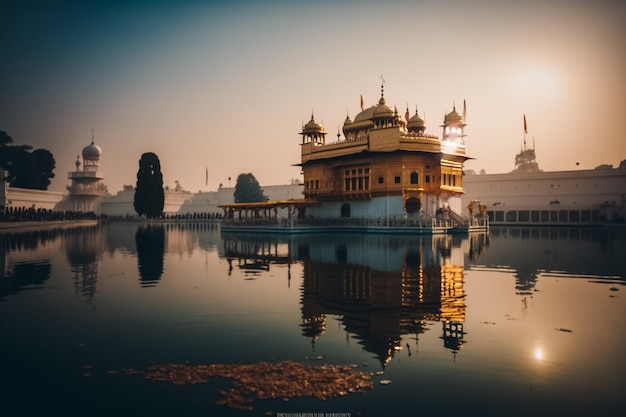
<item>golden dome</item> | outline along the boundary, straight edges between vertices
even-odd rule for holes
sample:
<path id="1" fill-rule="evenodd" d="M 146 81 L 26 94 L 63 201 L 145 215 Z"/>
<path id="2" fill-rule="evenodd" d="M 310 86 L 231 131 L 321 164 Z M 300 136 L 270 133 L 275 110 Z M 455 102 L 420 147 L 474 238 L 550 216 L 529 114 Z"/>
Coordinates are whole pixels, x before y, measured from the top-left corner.
<path id="1" fill-rule="evenodd" d="M 463 117 L 457 112 L 455 108 L 453 108 L 452 112 L 449 113 L 445 115 L 444 120 L 444 125 L 455 124 L 459 123 L 463 124 Z"/>
<path id="2" fill-rule="evenodd" d="M 311 116 L 311 120 L 305 125 L 303 129 L 303 133 L 322 133 L 325 131 L 324 130 L 323 126 L 315 121 L 313 114 Z"/>
<path id="3" fill-rule="evenodd" d="M 385 99 L 381 96 L 379 103 L 376 107 L 373 114 L 373 117 L 378 118 L 391 118 L 395 116 L 397 112 L 394 109 L 387 105 Z"/>
<path id="4" fill-rule="evenodd" d="M 370 120 L 373 116 L 375 110 L 377 106 L 372 106 L 362 111 L 355 117 L 354 122 L 354 123 L 362 121 Z"/>
<path id="5" fill-rule="evenodd" d="M 425 129 L 425 120 L 419 116 L 419 115 L 416 109 L 415 115 L 410 118 L 407 123 L 407 128 L 410 130 L 423 130 L 424 127 Z"/>

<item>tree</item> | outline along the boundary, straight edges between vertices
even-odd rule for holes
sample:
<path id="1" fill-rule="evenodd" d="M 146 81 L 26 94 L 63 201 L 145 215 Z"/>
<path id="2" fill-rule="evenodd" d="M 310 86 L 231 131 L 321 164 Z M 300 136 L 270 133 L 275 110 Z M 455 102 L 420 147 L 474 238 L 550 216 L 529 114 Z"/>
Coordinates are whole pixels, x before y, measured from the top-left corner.
<path id="1" fill-rule="evenodd" d="M 151 152 L 143 153 L 139 162 L 139 169 L 137 175 L 137 182 L 134 197 L 134 207 L 139 216 L 144 215 L 150 218 L 158 217 L 162 214 L 164 206 L 164 197 L 163 182 L 159 159 L 157 155 Z"/>
<path id="2" fill-rule="evenodd" d="M 263 202 L 268 199 L 265 195 L 254 175 L 250 173 L 243 173 L 238 176 L 236 183 L 234 194 L 235 203 L 259 202 Z"/>
<path id="3" fill-rule="evenodd" d="M 28 145 L 12 146 L 13 140 L 5 131 L 0 131 L 0 166 L 7 171 L 6 181 L 9 182 L 11 187 L 44 190 L 46 190 L 50 184 L 50 179 L 55 177 L 54 171 L 56 163 L 52 154 L 47 149 L 36 149 L 32 151 L 32 147 Z"/>

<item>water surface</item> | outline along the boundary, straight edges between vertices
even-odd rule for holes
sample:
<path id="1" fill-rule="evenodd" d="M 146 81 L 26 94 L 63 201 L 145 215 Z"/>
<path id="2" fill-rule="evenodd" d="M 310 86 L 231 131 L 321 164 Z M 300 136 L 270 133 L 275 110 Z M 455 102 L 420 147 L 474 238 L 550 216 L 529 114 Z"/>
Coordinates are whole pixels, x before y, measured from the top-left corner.
<path id="1" fill-rule="evenodd" d="M 116 221 L 107 225 L 0 235 L 0 364 L 3 370 L 3 416 L 199 415 L 279 415 L 283 413 L 349 413 L 354 416 L 470 414 L 491 416 L 616 415 L 626 412 L 623 348 L 626 341 L 626 236 L 621 230 L 548 228 L 493 228 L 488 235 L 403 237 L 374 235 L 246 236 L 222 234 L 217 223 L 148 224 Z M 206 384 L 178 386 L 120 372 L 125 369 L 145 370 L 151 364 L 253 364 L 292 361 L 313 365 L 352 365 L 356 371 L 371 374 L 373 389 L 322 400 L 310 397 L 252 400 L 253 411 L 245 412 L 216 403 L 219 391 L 233 386 L 230 379 L 210 378 Z"/>

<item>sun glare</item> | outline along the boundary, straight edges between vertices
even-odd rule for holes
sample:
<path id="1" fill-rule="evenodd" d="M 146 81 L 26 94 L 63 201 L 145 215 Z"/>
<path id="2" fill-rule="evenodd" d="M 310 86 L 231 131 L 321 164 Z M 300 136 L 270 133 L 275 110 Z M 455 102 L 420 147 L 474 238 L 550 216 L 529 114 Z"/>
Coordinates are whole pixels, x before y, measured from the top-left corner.
<path id="1" fill-rule="evenodd" d="M 544 353 L 542 348 L 541 347 L 537 347 L 534 351 L 534 357 L 536 360 L 540 360 L 544 359 Z"/>
<path id="2" fill-rule="evenodd" d="M 562 80 L 561 75 L 553 68 L 546 66 L 537 66 L 533 67 L 520 69 L 513 77 L 513 87 L 516 93 L 522 96 L 543 96 L 556 94 L 560 91 Z"/>

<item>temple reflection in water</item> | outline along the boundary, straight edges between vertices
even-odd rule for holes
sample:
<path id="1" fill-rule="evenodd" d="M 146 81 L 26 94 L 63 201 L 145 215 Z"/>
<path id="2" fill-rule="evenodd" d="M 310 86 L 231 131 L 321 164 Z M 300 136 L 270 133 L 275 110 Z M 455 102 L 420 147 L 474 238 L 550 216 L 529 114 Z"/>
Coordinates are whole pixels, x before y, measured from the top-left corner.
<path id="1" fill-rule="evenodd" d="M 464 256 L 476 256 L 485 249 L 487 242 L 486 234 L 477 234 L 465 239 L 449 235 L 422 236 L 410 238 L 356 234 L 352 235 L 324 235 L 293 237 L 243 237 L 232 235 L 223 235 L 225 252 L 231 269 L 234 261 L 239 268 L 251 271 L 257 268 L 268 270 L 272 262 L 288 264 L 297 260 L 303 264 L 303 283 L 301 297 L 302 335 L 311 339 L 313 351 L 316 341 L 325 334 L 327 315 L 339 316 L 348 338 L 355 339 L 367 351 L 374 353 L 383 367 L 393 358 L 395 352 L 402 349 L 417 350 L 418 336 L 428 330 L 428 322 L 442 322 L 441 338 L 443 346 L 456 354 L 463 347 L 465 312 L 463 281 Z M 415 344 L 402 346 L 402 336 L 415 334 Z"/>
<path id="2" fill-rule="evenodd" d="M 120 414 L 120 407 L 135 414 L 159 415 L 173 403 L 181 415 L 223 415 L 224 408 L 206 399 L 225 382 L 210 379 L 204 387 L 183 388 L 142 382 L 141 375 L 115 375 L 124 368 L 143 369 L 147 363 L 210 366 L 306 363 L 319 368 L 343 365 L 371 375 L 375 388 L 367 393 L 341 395 L 325 403 L 309 398 L 268 401 L 253 399 L 255 409 L 285 412 L 305 411 L 314 401 L 321 411 L 350 410 L 363 414 L 387 415 L 391 406 L 405 416 L 415 412 L 416 403 L 426 415 L 448 415 L 460 411 L 480 415 L 611 415 L 623 407 L 624 376 L 618 365 L 624 337 L 618 330 L 626 328 L 626 262 L 626 230 L 614 228 L 492 228 L 488 235 L 397 236 L 362 234 L 277 235 L 230 235 L 212 223 L 110 221 L 93 227 L 28 231 L 0 230 L 0 325 L 3 337 L 2 368 L 7 380 L 9 415 L 32 415 L 53 414 L 80 414 L 98 400 L 102 415 Z M 71 391 L 75 401 L 56 404 Z M 572 397 L 571 392 L 585 392 L 585 398 Z"/>

